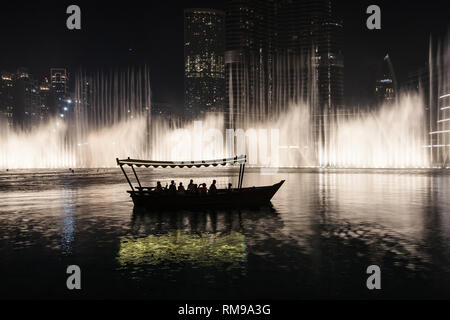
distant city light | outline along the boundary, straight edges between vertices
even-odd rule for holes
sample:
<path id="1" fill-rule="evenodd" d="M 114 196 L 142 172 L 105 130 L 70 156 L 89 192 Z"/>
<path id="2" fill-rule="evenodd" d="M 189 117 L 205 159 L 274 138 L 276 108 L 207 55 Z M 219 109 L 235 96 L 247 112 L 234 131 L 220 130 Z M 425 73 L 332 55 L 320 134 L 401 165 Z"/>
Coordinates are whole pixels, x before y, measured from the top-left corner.
<path id="1" fill-rule="evenodd" d="M 60 117 L 63 118 L 64 116 L 64 114 L 60 114 Z"/>
<path id="2" fill-rule="evenodd" d="M 64 111 L 68 111 L 68 108 L 66 107 L 64 107 Z"/>

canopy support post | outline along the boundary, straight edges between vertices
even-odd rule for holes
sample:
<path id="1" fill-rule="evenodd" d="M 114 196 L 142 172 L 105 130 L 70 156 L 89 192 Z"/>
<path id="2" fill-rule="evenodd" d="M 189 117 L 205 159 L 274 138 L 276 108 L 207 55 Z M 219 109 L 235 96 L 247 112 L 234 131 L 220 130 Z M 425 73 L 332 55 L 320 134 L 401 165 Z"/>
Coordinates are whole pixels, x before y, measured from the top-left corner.
<path id="1" fill-rule="evenodd" d="M 241 176 L 242 168 L 242 164 L 240 164 L 239 167 L 239 171 L 238 182 L 237 187 L 240 188 Z"/>
<path id="2" fill-rule="evenodd" d="M 131 167 L 133 171 L 134 174 L 139 186 L 139 191 L 142 191 L 142 187 L 140 181 L 141 180 L 139 180 L 133 165 L 131 165 Z"/>
<path id="3" fill-rule="evenodd" d="M 240 181 L 240 185 L 239 188 L 241 189 L 242 187 L 244 175 L 245 166 L 245 162 L 243 165 L 242 163 L 242 172 Z"/>
<path id="4" fill-rule="evenodd" d="M 242 187 L 243 180 L 245 167 L 245 163 L 241 164 L 240 163 L 239 177 L 238 184 L 238 188 L 241 189 Z"/>
<path id="5" fill-rule="evenodd" d="M 123 165 L 120 165 L 120 167 L 123 173 L 126 178 L 126 179 L 130 186 L 133 192 L 135 191 L 132 184 L 127 175 L 124 169 L 123 170 Z"/>

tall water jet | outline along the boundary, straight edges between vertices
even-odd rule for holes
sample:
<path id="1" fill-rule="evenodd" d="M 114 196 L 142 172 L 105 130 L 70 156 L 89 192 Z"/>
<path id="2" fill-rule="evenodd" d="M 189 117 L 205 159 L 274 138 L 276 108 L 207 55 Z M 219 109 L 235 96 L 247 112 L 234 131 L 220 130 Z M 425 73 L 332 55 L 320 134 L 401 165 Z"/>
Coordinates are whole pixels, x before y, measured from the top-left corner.
<path id="1" fill-rule="evenodd" d="M 76 75 L 73 110 L 64 119 L 54 118 L 26 132 L 3 126 L 0 141 L 0 168 L 110 167 L 115 165 L 114 158 L 127 156 L 165 160 L 192 160 L 200 158 L 213 158 L 245 153 L 249 154 L 250 165 L 280 167 L 304 167 L 417 168 L 428 167 L 438 159 L 444 163 L 448 160 L 450 141 L 449 41 L 439 47 L 436 54 L 429 53 L 434 67 L 430 69 L 432 79 L 436 73 L 438 80 L 429 97 L 437 95 L 437 103 L 430 104 L 428 120 L 425 111 L 427 107 L 421 94 L 403 93 L 393 102 L 372 110 L 344 108 L 339 111 L 319 104 L 317 93 L 317 63 L 312 55 L 279 54 L 266 69 L 259 70 L 240 64 L 234 65 L 228 72 L 229 92 L 229 106 L 223 114 L 207 114 L 193 121 L 151 118 L 150 72 L 146 67 L 90 73 L 81 71 Z M 268 73 L 271 80 L 269 86 L 264 82 Z"/>
<path id="2" fill-rule="evenodd" d="M 141 68 L 130 68 L 120 71 L 97 72 L 92 75 L 81 71 L 76 78 L 75 93 L 75 106 L 72 120 L 73 126 L 71 130 L 72 144 L 77 146 L 76 152 L 78 161 L 77 165 L 83 167 L 113 166 L 115 157 L 123 157 L 131 155 L 138 157 L 147 157 L 149 147 L 148 136 L 151 118 L 151 99 L 150 76 L 147 67 Z"/>
<path id="3" fill-rule="evenodd" d="M 149 70 L 145 67 L 136 69 L 130 68 L 121 71 L 97 72 L 93 73 L 79 72 L 75 78 L 75 93 L 73 99 L 73 108 L 65 118 L 55 117 L 28 131 L 24 131 L 6 126 L 2 126 L 2 137 L 0 141 L 0 168 L 43 168 L 108 167 L 114 166 L 116 157 L 120 157 L 132 155 L 139 156 L 147 156 L 148 140 L 147 134 L 150 119 L 151 101 Z"/>
<path id="4" fill-rule="evenodd" d="M 403 94 L 395 102 L 382 105 L 379 109 L 372 112 L 354 113 L 346 117 L 329 118 L 325 114 L 326 136 L 326 144 L 322 144 L 319 149 L 318 160 L 320 166 L 328 167 L 361 168 L 421 168 L 429 166 L 428 152 L 425 147 L 426 143 L 425 133 L 427 128 L 424 115 L 425 109 L 422 98 L 416 94 Z"/>

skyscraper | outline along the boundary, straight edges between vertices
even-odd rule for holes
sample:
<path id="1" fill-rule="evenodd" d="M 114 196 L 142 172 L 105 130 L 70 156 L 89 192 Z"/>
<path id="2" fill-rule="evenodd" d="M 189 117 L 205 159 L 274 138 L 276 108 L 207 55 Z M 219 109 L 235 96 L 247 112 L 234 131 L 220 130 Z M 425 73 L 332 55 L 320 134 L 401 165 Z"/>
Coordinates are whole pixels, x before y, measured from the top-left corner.
<path id="1" fill-rule="evenodd" d="M 303 56 L 311 56 L 312 60 L 317 72 L 318 90 L 319 105 L 330 109 L 337 109 L 343 106 L 343 81 L 342 22 L 335 17 L 332 0 L 278 0 L 276 17 L 277 29 L 276 47 L 278 51 L 290 54 L 299 54 Z"/>
<path id="2" fill-rule="evenodd" d="M 69 94 L 69 79 L 67 71 L 65 68 L 50 68 L 50 80 L 52 96 L 52 100 L 50 113 L 55 114 L 62 118 L 66 118 L 67 115 L 72 111 L 71 108 L 72 103 Z"/>
<path id="3" fill-rule="evenodd" d="M 384 58 L 383 62 L 382 67 L 376 80 L 374 96 L 375 98 L 375 104 L 389 103 L 394 101 L 397 91 L 397 86 L 396 79 L 389 55 L 387 54 Z"/>
<path id="4" fill-rule="evenodd" d="M 57 95 L 60 96 L 64 96 L 67 94 L 68 88 L 68 77 L 66 69 L 62 68 L 51 68 L 50 71 L 50 80 L 53 92 Z"/>
<path id="5" fill-rule="evenodd" d="M 225 56 L 227 92 L 226 96 L 227 100 L 226 116 L 229 126 L 236 126 L 247 117 L 260 118 L 263 114 L 267 114 L 272 100 L 272 70 L 275 29 L 274 19 L 275 15 L 275 2 L 271 0 L 266 1 L 250 0 L 226 0 L 226 49 Z"/>
<path id="6" fill-rule="evenodd" d="M 225 96 L 224 41 L 224 14 L 222 11 L 210 9 L 188 9 L 184 11 L 184 44 L 185 74 L 184 78 L 185 98 L 185 106 L 186 116 L 191 117 L 206 112 L 222 111 L 224 106 Z"/>
<path id="7" fill-rule="evenodd" d="M 440 166 L 445 167 L 449 165 L 450 161 L 450 53 L 450 46 L 440 55 L 432 56 L 428 62 L 418 69 L 410 72 L 407 79 L 404 84 L 406 89 L 420 93 L 419 97 L 423 99 L 424 111 L 424 120 L 426 124 L 428 142 L 427 147 L 429 151 L 429 158 L 433 166 Z"/>
<path id="8" fill-rule="evenodd" d="M 46 77 L 41 83 L 39 86 L 40 104 L 40 119 L 41 121 L 45 121 L 49 119 L 50 114 L 51 102 L 52 104 L 51 97 L 51 85 Z"/>
<path id="9" fill-rule="evenodd" d="M 0 121 L 5 121 L 10 128 L 13 124 L 14 99 L 14 74 L 6 72 L 2 72 L 0 80 Z"/>
<path id="10" fill-rule="evenodd" d="M 32 78 L 30 74 L 26 68 L 19 68 L 16 73 L 14 88 L 14 104 L 13 115 L 14 125 L 19 128 L 28 129 L 40 122 L 40 98 L 38 81 Z"/>
<path id="11" fill-rule="evenodd" d="M 235 115 L 230 119 L 239 118 L 241 113 L 253 113 L 258 118 L 265 114 L 270 114 L 283 109 L 293 100 L 308 93 L 309 87 L 314 87 L 317 95 L 315 112 L 321 114 L 325 112 L 336 112 L 343 107 L 343 73 L 344 67 L 342 45 L 342 22 L 335 18 L 331 0 L 227 0 L 226 5 L 226 59 L 227 97 L 229 97 L 229 112 Z"/>

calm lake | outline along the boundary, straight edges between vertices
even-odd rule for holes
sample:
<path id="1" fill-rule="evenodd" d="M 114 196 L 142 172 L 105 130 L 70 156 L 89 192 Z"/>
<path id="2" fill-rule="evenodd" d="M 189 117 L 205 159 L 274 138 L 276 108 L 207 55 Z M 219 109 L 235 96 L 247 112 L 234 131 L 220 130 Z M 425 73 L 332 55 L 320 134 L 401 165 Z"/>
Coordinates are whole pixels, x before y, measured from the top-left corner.
<path id="1" fill-rule="evenodd" d="M 446 171 L 418 170 L 355 170 L 283 169 L 276 172 L 261 172 L 257 169 L 246 170 L 244 186 L 272 184 L 284 179 L 285 183 L 272 200 L 272 206 L 258 209 L 161 212 L 151 213 L 135 209 L 126 191 L 129 187 L 119 169 L 80 169 L 72 173 L 68 170 L 1 171 L 0 176 L 0 298 L 134 298 L 157 299 L 242 299 L 391 298 L 450 298 L 450 173 Z M 214 177 L 222 187 L 231 182 L 236 185 L 238 170 L 236 169 L 142 169 L 138 171 L 146 185 L 155 185 L 158 179 L 164 184 L 172 179 L 187 185 L 191 177 L 198 183 L 206 182 L 208 187 Z M 66 285 L 68 265 L 77 265 L 81 268 L 82 290 L 68 290 Z M 368 290 L 366 268 L 377 264 L 381 270 L 381 290 Z"/>

